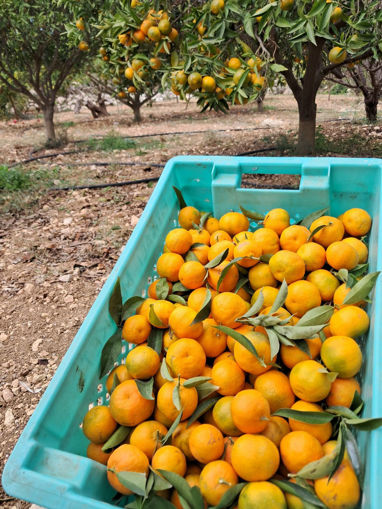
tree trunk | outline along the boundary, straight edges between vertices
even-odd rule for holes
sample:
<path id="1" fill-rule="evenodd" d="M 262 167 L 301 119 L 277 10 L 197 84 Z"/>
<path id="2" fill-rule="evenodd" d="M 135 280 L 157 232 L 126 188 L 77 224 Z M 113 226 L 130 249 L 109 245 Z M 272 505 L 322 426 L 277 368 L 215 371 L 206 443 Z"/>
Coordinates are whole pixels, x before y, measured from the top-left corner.
<path id="1" fill-rule="evenodd" d="M 304 102 L 300 102 L 298 106 L 299 106 L 299 122 L 298 141 L 296 151 L 296 155 L 315 155 L 315 144 L 316 122 L 316 106 L 315 102 L 309 105 L 304 104 Z"/>
<path id="2" fill-rule="evenodd" d="M 54 143 L 56 142 L 56 138 L 54 122 L 53 120 L 54 116 L 54 103 L 49 103 L 45 105 L 44 106 L 43 111 L 45 127 L 47 139 L 48 144 L 53 142 Z"/>
<path id="3" fill-rule="evenodd" d="M 257 111 L 259 112 L 263 112 L 264 110 L 263 99 L 264 98 L 260 96 L 256 99 L 257 105 Z"/>
<path id="4" fill-rule="evenodd" d="M 134 122 L 139 123 L 142 121 L 141 110 L 141 106 L 139 94 L 135 94 L 133 105 L 132 107 L 134 115 Z"/>
<path id="5" fill-rule="evenodd" d="M 376 122 L 377 120 L 378 97 L 374 97 L 374 93 L 370 96 L 365 96 L 364 99 L 365 108 L 366 116 L 369 122 Z"/>

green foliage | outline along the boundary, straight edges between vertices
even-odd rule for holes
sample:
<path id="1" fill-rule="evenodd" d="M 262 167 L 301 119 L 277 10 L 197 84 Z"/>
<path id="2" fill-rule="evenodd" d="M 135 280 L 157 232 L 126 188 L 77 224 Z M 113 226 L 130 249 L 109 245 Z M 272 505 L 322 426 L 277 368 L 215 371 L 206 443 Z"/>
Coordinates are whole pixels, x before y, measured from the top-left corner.
<path id="1" fill-rule="evenodd" d="M 0 166 L 0 192 L 3 191 L 16 191 L 29 188 L 32 184 L 32 181 L 30 175 L 25 173 L 18 168 L 9 168 L 3 165 L 4 166 Z"/>
<path id="2" fill-rule="evenodd" d="M 87 147 L 91 150 L 102 151 L 127 150 L 135 147 L 135 142 L 129 139 L 120 137 L 113 134 L 110 134 L 105 137 L 101 139 L 90 138 L 86 143 Z"/>

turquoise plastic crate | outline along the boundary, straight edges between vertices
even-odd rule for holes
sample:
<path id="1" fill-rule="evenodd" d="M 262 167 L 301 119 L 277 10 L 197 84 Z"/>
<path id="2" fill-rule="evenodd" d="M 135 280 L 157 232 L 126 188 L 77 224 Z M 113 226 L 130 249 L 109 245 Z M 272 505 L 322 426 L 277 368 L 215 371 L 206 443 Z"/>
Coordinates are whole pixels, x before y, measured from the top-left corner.
<path id="1" fill-rule="evenodd" d="M 146 290 L 154 275 L 154 264 L 161 252 L 165 234 L 176 225 L 178 206 L 172 186 L 180 188 L 187 202 L 204 211 L 212 211 L 218 217 L 230 209 L 239 210 L 239 205 L 263 213 L 274 207 L 286 208 L 295 220 L 323 207 L 330 207 L 330 213 L 336 216 L 352 206 L 366 209 L 373 217 L 369 248 L 370 271 L 382 270 L 382 245 L 378 246 L 378 239 L 382 239 L 381 213 L 382 209 L 382 161 L 377 159 L 314 158 L 250 158 L 185 156 L 172 159 L 168 162 L 148 204 L 128 243 L 80 329 L 14 449 L 5 467 L 2 478 L 4 489 L 11 495 L 50 508 L 110 508 L 115 493 L 106 481 L 106 467 L 85 457 L 87 442 L 79 425 L 90 405 L 104 403 L 108 398 L 104 388 L 104 380 L 100 382 L 98 378 L 100 356 L 105 341 L 117 328 L 108 313 L 108 301 L 116 281 L 119 276 L 124 300 L 133 295 L 146 295 Z M 364 417 L 382 416 L 382 371 L 380 367 L 382 356 L 382 282 L 380 277 L 369 312 L 372 318 L 367 342 L 364 347 L 364 365 L 362 373 L 362 393 L 365 400 Z M 382 478 L 382 429 L 369 433 L 359 433 L 359 442 L 366 471 L 362 505 L 364 509 L 380 509 L 380 482 Z M 301 176 L 299 190 L 241 189 L 241 177 L 242 173 L 296 174 Z M 121 358 L 125 357 L 130 345 L 124 344 Z"/>

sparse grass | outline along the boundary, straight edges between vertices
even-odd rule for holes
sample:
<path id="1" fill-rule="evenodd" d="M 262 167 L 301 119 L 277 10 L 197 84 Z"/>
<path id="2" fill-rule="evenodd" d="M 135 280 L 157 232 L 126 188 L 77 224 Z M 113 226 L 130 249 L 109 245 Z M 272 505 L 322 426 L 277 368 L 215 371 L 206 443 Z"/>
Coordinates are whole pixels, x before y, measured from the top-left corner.
<path id="1" fill-rule="evenodd" d="M 102 151 L 127 150 L 135 147 L 136 143 L 132 140 L 111 134 L 110 134 L 105 137 L 101 139 L 97 139 L 91 138 L 86 142 L 86 145 L 89 150 Z"/>
<path id="2" fill-rule="evenodd" d="M 75 122 L 71 121 L 65 121 L 61 123 L 60 126 L 66 129 L 74 126 L 75 124 Z"/>
<path id="3" fill-rule="evenodd" d="M 30 175 L 23 172 L 18 168 L 9 168 L 6 166 L 0 166 L 0 193 L 5 192 L 11 192 L 21 190 L 30 187 L 31 183 Z"/>
<path id="4" fill-rule="evenodd" d="M 316 132 L 316 149 L 317 155 L 324 155 L 328 153 L 362 157 L 382 157 L 382 148 L 379 143 L 375 143 L 369 138 L 364 137 L 360 134 L 356 134 L 340 138 L 339 137 L 331 138 L 324 134 L 323 128 L 318 125 Z M 360 147 L 362 147 L 362 153 L 360 153 Z"/>

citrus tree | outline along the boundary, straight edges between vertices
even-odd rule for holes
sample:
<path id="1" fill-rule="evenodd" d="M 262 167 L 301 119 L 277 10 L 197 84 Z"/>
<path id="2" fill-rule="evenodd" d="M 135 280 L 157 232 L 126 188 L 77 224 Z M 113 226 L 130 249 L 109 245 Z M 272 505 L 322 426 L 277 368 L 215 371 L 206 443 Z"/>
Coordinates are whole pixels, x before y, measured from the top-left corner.
<path id="1" fill-rule="evenodd" d="M 82 20 L 78 20 L 76 30 L 81 35 L 78 43 L 68 36 L 65 29 L 65 25 L 71 17 L 71 12 L 66 5 L 55 0 L 48 2 L 44 0 L 25 1 L 1 0 L 0 35 L 0 81 L 6 88 L 15 93 L 22 94 L 30 99 L 43 112 L 48 142 L 54 143 L 56 139 L 53 117 L 56 98 L 69 76 L 80 68 L 85 53 L 88 48 L 86 27 Z"/>
<path id="2" fill-rule="evenodd" d="M 362 93 L 364 100 L 366 118 L 371 122 L 377 121 L 377 115 L 379 99 L 382 94 L 382 65 L 381 61 L 370 58 L 357 63 L 348 64 L 347 68 L 335 69 L 332 74 L 328 77 L 329 81 L 333 82 Z"/>
<path id="3" fill-rule="evenodd" d="M 381 35 L 382 13 L 379 0 L 357 2 L 350 0 L 334 3 L 328 0 L 301 0 L 257 1 L 214 0 L 188 6 L 183 10 L 180 57 L 176 65 L 177 73 L 173 79 L 173 86 L 182 97 L 191 92 L 198 97 L 198 103 L 204 107 L 227 110 L 229 103 L 241 103 L 255 99 L 274 73 L 282 73 L 297 102 L 299 115 L 299 127 L 297 153 L 302 154 L 314 154 L 316 118 L 316 94 L 324 78 L 342 66 L 371 57 L 378 59 L 382 50 Z"/>

